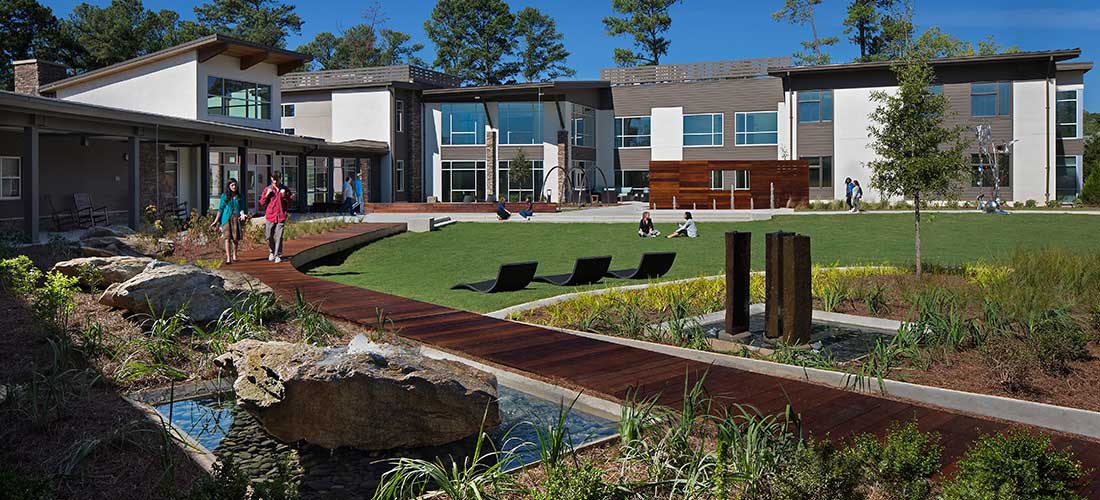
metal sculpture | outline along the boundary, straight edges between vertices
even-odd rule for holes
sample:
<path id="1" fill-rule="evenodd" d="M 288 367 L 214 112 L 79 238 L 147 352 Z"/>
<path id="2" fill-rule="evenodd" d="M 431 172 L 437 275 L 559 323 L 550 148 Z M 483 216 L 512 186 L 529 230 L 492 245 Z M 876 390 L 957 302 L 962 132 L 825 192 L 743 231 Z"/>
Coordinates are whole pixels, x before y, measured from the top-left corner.
<path id="1" fill-rule="evenodd" d="M 986 213 L 1002 215 L 1008 214 L 1002 209 L 1003 203 L 1000 197 L 1000 156 L 1009 154 L 1012 147 L 1018 140 L 1013 140 L 999 145 L 994 142 L 990 125 L 982 124 L 976 127 L 978 150 L 977 181 L 979 189 L 983 189 L 985 173 L 987 169 L 991 172 L 992 184 L 989 199 L 985 198 L 985 192 L 980 193 L 977 202 L 980 210 Z"/>

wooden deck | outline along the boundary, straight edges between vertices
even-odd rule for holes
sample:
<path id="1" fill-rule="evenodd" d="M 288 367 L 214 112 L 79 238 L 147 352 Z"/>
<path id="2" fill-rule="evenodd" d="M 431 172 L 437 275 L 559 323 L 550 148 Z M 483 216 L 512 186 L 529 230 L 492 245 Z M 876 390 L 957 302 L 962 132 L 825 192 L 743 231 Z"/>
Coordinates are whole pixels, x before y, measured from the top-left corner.
<path id="1" fill-rule="evenodd" d="M 944 450 L 945 472 L 953 469 L 954 462 L 977 436 L 1009 427 L 1003 422 L 894 400 L 692 361 L 677 357 L 499 319 L 329 281 L 300 273 L 287 259 L 278 264 L 266 261 L 266 251 L 251 251 L 241 256 L 241 261 L 225 268 L 248 273 L 270 285 L 281 297 L 293 299 L 296 289 L 328 315 L 368 327 L 376 325 L 381 310 L 402 336 L 476 359 L 487 361 L 594 394 L 622 400 L 633 386 L 645 397 L 658 394 L 661 405 L 679 406 L 684 386 L 706 373 L 705 384 L 711 396 L 725 402 L 753 405 L 763 412 L 781 412 L 789 401 L 811 435 L 841 439 L 869 431 L 881 435 L 892 421 L 916 419 L 921 430 L 941 433 Z M 285 257 L 347 238 L 394 232 L 394 224 L 357 224 L 327 233 L 307 236 L 286 243 Z M 1083 495 L 1089 498 L 1100 498 L 1100 443 L 1075 436 L 1053 435 L 1057 447 L 1069 446 L 1090 472 Z"/>

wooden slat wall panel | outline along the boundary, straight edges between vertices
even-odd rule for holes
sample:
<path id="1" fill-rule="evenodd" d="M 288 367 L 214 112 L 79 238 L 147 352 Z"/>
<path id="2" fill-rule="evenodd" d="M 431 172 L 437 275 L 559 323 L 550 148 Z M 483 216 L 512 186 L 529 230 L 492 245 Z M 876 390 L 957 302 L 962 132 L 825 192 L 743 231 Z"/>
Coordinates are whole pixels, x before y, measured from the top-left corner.
<path id="1" fill-rule="evenodd" d="M 774 202 L 776 208 L 807 203 L 810 199 L 808 183 L 808 161 L 757 160 L 696 160 L 692 161 L 650 161 L 650 206 L 656 209 L 672 209 L 674 204 L 676 209 L 730 209 L 730 191 L 710 189 L 710 171 L 749 170 L 749 191 L 734 191 L 734 209 L 769 208 L 774 184 Z"/>

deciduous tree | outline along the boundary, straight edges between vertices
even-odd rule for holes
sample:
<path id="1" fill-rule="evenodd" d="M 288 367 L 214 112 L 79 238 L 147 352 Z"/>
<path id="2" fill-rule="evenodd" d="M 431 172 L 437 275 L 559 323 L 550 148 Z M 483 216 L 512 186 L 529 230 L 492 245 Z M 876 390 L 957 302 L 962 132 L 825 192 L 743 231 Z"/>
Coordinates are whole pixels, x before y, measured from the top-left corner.
<path id="1" fill-rule="evenodd" d="M 635 49 L 615 48 L 613 57 L 616 64 L 621 66 L 650 65 L 660 64 L 660 58 L 665 55 L 671 42 L 666 35 L 671 26 L 672 20 L 669 12 L 671 7 L 681 0 L 612 0 L 613 11 L 619 16 L 606 16 L 603 21 L 607 34 L 611 36 L 628 35 L 633 38 Z"/>
<path id="2" fill-rule="evenodd" d="M 532 7 L 526 7 L 517 14 L 517 33 L 521 41 L 519 55 L 520 61 L 520 74 L 528 82 L 575 76 L 575 70 L 567 66 L 566 62 L 570 54 L 565 48 L 563 35 L 558 31 L 554 19 Z"/>
<path id="3" fill-rule="evenodd" d="M 920 232 L 921 208 L 930 196 L 949 196 L 952 189 L 969 175 L 969 162 L 964 152 L 968 146 L 961 126 L 946 125 L 948 114 L 948 98 L 930 91 L 935 76 L 932 68 L 914 55 L 908 54 L 904 59 L 894 64 L 893 69 L 900 85 L 896 92 L 876 91 L 871 94 L 871 100 L 879 104 L 870 117 L 873 123 L 868 128 L 872 141 L 871 148 L 878 158 L 868 163 L 872 173 L 871 185 L 885 197 L 901 196 L 914 202 L 915 260 L 917 275 L 922 273 L 922 258 Z"/>
<path id="4" fill-rule="evenodd" d="M 820 4 L 823 0 L 785 0 L 784 6 L 773 14 L 773 19 L 780 21 L 785 20 L 792 24 L 803 26 L 808 24 L 811 30 L 812 39 L 801 43 L 806 52 L 797 52 L 793 54 L 794 63 L 801 65 L 815 65 L 828 64 L 831 60 L 830 55 L 822 50 L 839 42 L 839 37 L 818 37 L 814 13 L 814 7 Z"/>

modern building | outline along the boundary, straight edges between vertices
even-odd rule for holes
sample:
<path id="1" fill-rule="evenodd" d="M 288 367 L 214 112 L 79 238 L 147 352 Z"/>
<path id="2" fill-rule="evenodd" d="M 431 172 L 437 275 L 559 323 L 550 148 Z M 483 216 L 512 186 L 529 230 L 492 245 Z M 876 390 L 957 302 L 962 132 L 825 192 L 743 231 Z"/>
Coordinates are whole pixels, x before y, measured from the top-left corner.
<path id="1" fill-rule="evenodd" d="M 650 162 L 808 160 L 811 199 L 843 199 L 845 176 L 869 181 L 871 93 L 897 89 L 889 62 L 792 67 L 786 58 L 777 58 L 605 69 L 599 81 L 564 81 L 463 88 L 455 77 L 412 65 L 315 72 L 293 72 L 309 60 L 305 55 L 215 35 L 72 77 L 64 67 L 45 61 L 15 61 L 17 93 L 0 92 L 0 220 L 22 225 L 33 235 L 73 207 L 74 193 L 88 193 L 117 219 L 136 224 L 145 207 L 214 207 L 228 178 L 241 179 L 250 208 L 257 209 L 258 192 L 276 170 L 298 191 L 299 210 L 326 210 L 339 200 L 343 176 L 361 176 L 369 203 L 453 202 L 532 198 L 554 202 L 587 200 L 594 195 L 646 196 Z M 937 90 L 950 98 L 953 122 L 971 128 L 988 124 L 995 142 L 1012 144 L 1002 159 L 1001 198 L 1011 201 L 1073 200 L 1082 184 L 1084 74 L 1093 67 L 1074 49 L 934 60 Z M 712 172 L 710 187 L 714 192 L 748 190 L 753 181 L 750 170 Z M 973 199 L 991 183 L 988 172 L 958 189 L 958 199 Z M 868 200 L 879 195 L 866 188 Z"/>

